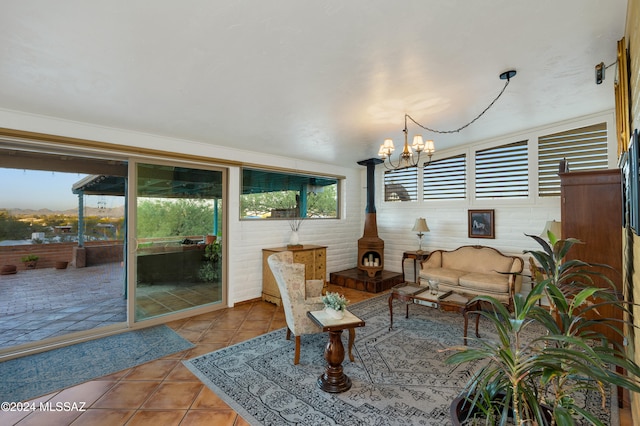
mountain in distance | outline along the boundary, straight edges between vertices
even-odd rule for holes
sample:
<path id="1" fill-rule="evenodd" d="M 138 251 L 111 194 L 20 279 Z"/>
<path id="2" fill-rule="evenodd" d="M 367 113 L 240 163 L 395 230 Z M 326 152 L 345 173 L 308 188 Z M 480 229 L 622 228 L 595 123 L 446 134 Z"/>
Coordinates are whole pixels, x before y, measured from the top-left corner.
<path id="1" fill-rule="evenodd" d="M 7 210 L 9 214 L 17 217 L 34 216 L 61 215 L 74 217 L 78 217 L 78 209 L 57 210 L 53 210 L 45 208 L 35 210 L 35 209 L 8 208 Z M 86 207 L 84 209 L 84 216 L 92 216 L 116 218 L 124 217 L 124 205 L 116 207 L 110 208 Z"/>

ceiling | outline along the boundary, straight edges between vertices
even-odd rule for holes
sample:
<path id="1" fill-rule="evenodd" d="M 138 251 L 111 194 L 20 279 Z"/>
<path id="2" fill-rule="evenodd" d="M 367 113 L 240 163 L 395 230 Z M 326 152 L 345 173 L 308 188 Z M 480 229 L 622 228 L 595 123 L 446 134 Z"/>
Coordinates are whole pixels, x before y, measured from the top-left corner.
<path id="1" fill-rule="evenodd" d="M 358 160 L 375 157 L 384 138 L 391 137 L 400 145 L 405 112 L 427 127 L 443 130 L 456 129 L 472 120 L 497 96 L 505 83 L 498 75 L 511 68 L 518 71 L 502 96 L 482 118 L 459 133 L 437 134 L 420 131 L 426 139 L 434 139 L 438 150 L 614 108 L 615 65 L 607 69 L 604 83 L 596 86 L 594 68 L 597 63 L 613 64 L 616 59 L 616 42 L 624 35 L 627 0 L 487 0 L 481 1 L 445 0 L 315 0 L 224 1 L 216 0 L 119 0 L 96 2 L 61 0 L 4 0 L 0 18 L 0 108 L 217 145 L 353 167 Z M 410 124 L 410 136 L 422 129 Z"/>

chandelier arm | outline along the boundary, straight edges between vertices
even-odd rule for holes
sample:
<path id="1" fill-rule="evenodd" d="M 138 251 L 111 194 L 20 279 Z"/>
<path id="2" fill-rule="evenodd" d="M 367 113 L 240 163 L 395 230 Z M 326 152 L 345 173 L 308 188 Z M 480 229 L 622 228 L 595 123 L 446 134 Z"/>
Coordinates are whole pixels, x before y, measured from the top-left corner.
<path id="1" fill-rule="evenodd" d="M 405 113 L 405 130 L 406 128 L 406 118 L 410 119 L 413 123 L 425 130 L 435 133 L 444 134 L 448 134 L 457 133 L 464 129 L 472 124 L 485 114 L 495 103 L 502 95 L 506 89 L 511 79 L 507 78 L 505 83 L 502 89 L 495 99 L 478 115 L 472 120 L 466 124 L 454 130 L 439 130 L 430 128 L 423 125 L 419 123 L 409 115 Z"/>
<path id="2" fill-rule="evenodd" d="M 420 154 L 422 153 L 419 151 L 417 151 L 417 157 L 413 163 L 413 167 L 415 167 L 419 166 Z"/>
<path id="3" fill-rule="evenodd" d="M 391 155 L 390 157 L 389 155 L 383 163 L 386 169 L 390 170 L 394 170 L 398 168 L 400 165 L 401 161 L 399 158 L 398 165 L 399 166 L 394 166 L 391 159 Z M 387 166 L 387 161 L 388 163 L 391 167 Z"/>

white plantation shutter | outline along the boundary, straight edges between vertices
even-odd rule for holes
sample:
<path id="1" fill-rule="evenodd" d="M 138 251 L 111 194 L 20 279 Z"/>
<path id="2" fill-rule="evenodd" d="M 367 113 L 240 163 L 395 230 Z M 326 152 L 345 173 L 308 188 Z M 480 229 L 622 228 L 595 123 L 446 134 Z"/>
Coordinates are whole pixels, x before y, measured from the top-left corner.
<path id="1" fill-rule="evenodd" d="M 423 169 L 423 200 L 448 199 L 464 199 L 466 196 L 466 154 L 456 156 L 434 161 Z"/>
<path id="2" fill-rule="evenodd" d="M 539 196 L 560 196 L 560 180 L 558 173 L 560 160 L 566 159 L 571 170 L 585 170 L 608 169 L 607 152 L 607 128 L 606 123 L 598 124 L 540 137 L 538 141 L 538 174 Z"/>
<path id="3" fill-rule="evenodd" d="M 385 193 L 385 202 L 408 201 L 417 201 L 417 167 L 410 167 L 402 169 L 385 171 L 384 177 Z"/>
<path id="4" fill-rule="evenodd" d="M 476 174 L 476 198 L 480 199 L 493 198 L 520 198 L 528 196 L 528 164 L 527 141 L 526 140 L 477 151 L 475 156 Z"/>

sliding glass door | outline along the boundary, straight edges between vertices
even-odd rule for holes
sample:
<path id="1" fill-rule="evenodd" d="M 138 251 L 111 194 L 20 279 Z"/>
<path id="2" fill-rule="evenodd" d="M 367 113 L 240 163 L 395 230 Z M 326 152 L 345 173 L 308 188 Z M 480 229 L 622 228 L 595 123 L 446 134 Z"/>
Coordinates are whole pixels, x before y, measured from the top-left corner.
<path id="1" fill-rule="evenodd" d="M 225 191 L 225 174 L 223 170 L 198 169 L 171 165 L 137 163 L 136 167 L 135 274 L 135 320 L 139 321 L 224 301 L 223 230 L 223 207 Z"/>

